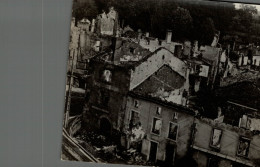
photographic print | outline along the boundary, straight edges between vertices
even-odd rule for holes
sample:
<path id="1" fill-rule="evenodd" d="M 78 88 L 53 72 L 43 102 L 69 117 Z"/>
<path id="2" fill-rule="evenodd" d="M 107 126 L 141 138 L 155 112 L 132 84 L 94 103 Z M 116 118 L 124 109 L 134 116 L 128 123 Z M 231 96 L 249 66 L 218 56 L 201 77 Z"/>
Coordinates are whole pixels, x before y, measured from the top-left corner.
<path id="1" fill-rule="evenodd" d="M 256 4 L 248 4 L 200 0 L 73 0 L 67 67 L 61 160 L 82 161 L 86 162 L 148 166 L 175 167 L 237 167 L 260 166 L 260 116 L 259 112 L 260 90 L 260 6 Z"/>

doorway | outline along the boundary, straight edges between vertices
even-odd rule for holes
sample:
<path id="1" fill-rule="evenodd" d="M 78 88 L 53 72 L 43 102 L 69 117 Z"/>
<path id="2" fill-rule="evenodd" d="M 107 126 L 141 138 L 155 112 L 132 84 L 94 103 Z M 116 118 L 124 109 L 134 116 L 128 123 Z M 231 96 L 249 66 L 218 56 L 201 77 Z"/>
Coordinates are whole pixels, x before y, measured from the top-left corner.
<path id="1" fill-rule="evenodd" d="M 107 136 L 110 135 L 111 131 L 111 125 L 110 121 L 106 118 L 101 118 L 100 123 L 100 130 L 101 134 L 103 134 Z"/>
<path id="2" fill-rule="evenodd" d="M 166 153 L 165 162 L 170 165 L 172 165 L 174 161 L 175 148 L 174 145 L 170 144 L 167 144 L 166 147 Z"/>
<path id="3" fill-rule="evenodd" d="M 158 143 L 151 141 L 150 144 L 150 148 L 149 161 L 152 162 L 156 162 L 157 151 L 158 147 Z"/>

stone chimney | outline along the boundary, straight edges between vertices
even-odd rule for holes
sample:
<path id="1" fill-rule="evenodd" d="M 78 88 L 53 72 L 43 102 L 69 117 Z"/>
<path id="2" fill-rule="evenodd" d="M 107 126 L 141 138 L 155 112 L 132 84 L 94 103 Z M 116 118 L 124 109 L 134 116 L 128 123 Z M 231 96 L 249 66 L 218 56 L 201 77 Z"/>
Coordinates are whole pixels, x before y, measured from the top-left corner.
<path id="1" fill-rule="evenodd" d="M 183 58 L 190 58 L 191 51 L 192 45 L 191 47 L 191 42 L 189 41 L 185 41 L 183 47 L 183 54 L 185 57 Z"/>
<path id="2" fill-rule="evenodd" d="M 79 37 L 80 41 L 80 47 L 84 50 L 86 45 L 86 41 L 85 36 L 85 34 L 86 36 L 85 31 L 80 31 L 80 39 Z"/>
<path id="3" fill-rule="evenodd" d="M 172 31 L 171 30 L 167 30 L 166 37 L 166 43 L 171 43 L 172 35 Z"/>
<path id="4" fill-rule="evenodd" d="M 149 31 L 148 33 L 147 31 L 145 36 L 148 38 L 149 36 Z"/>
<path id="5" fill-rule="evenodd" d="M 138 29 L 138 40 L 140 40 L 142 36 L 142 32 L 141 29 Z"/>
<path id="6" fill-rule="evenodd" d="M 95 19 L 92 19 L 91 30 L 92 34 L 95 30 Z"/>
<path id="7" fill-rule="evenodd" d="M 96 41 L 95 45 L 94 46 L 94 50 L 97 52 L 101 50 L 101 41 Z"/>

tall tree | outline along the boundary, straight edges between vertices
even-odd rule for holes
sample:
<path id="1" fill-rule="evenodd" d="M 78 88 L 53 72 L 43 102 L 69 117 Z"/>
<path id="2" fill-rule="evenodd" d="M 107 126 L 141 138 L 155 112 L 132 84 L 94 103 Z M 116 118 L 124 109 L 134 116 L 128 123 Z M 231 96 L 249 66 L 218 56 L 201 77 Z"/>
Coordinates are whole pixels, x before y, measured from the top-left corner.
<path id="1" fill-rule="evenodd" d="M 189 10 L 179 7 L 174 11 L 172 13 L 171 25 L 173 32 L 173 34 L 176 39 L 183 40 L 188 38 L 189 39 L 191 35 L 192 29 L 192 22 L 193 20 L 190 14 Z"/>
<path id="2" fill-rule="evenodd" d="M 96 2 L 93 0 L 87 0 L 80 3 L 76 2 L 75 3 L 74 1 L 73 8 L 72 16 L 75 17 L 76 21 L 77 24 L 77 21 L 82 19 L 83 18 L 87 18 L 89 19 L 96 18 L 96 17 L 98 13 L 98 9 L 96 5 Z"/>

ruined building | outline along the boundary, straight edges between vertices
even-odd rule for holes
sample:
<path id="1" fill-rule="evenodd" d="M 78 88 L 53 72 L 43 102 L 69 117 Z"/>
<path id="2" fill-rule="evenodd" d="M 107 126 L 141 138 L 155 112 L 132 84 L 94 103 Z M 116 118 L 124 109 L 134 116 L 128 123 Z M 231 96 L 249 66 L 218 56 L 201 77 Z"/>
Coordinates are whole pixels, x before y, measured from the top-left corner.
<path id="1" fill-rule="evenodd" d="M 88 87 L 86 91 L 86 103 L 83 117 L 85 123 L 84 128 L 103 132 L 114 137 L 116 142 L 126 148 L 134 147 L 144 154 L 149 161 L 168 161 L 173 164 L 175 155 L 180 157 L 184 155 L 188 148 L 188 142 L 190 134 L 189 130 L 177 134 L 178 128 L 182 129 L 191 126 L 194 113 L 186 107 L 189 88 L 188 75 L 188 69 L 186 64 L 167 49 L 162 47 L 152 52 L 142 47 L 138 44 L 127 39 L 121 38 L 114 38 L 110 51 L 105 52 L 92 58 L 90 62 L 92 76 L 87 80 Z M 166 159 L 165 155 L 166 146 L 168 150 Z M 154 149 L 158 150 L 158 154 L 154 154 Z M 133 119 L 140 116 L 139 121 Z M 160 110 L 158 116 L 156 109 Z M 180 142 L 178 147 L 176 142 Z M 171 132 L 168 131 L 169 127 Z"/>

